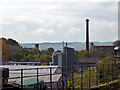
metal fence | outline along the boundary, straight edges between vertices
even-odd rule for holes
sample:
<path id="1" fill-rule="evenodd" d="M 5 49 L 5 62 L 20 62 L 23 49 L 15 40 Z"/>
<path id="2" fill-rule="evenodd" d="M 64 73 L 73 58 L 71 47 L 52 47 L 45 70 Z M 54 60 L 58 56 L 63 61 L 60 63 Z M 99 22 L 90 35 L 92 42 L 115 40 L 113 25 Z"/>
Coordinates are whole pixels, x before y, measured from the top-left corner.
<path id="1" fill-rule="evenodd" d="M 35 90 L 49 89 L 53 90 L 54 89 L 60 89 L 62 90 L 68 88 L 73 89 L 77 88 L 81 89 L 81 90 L 86 88 L 88 89 L 98 85 L 106 83 L 119 79 L 120 74 L 120 64 L 101 64 L 99 65 L 92 64 L 88 65 L 78 65 L 74 66 L 60 67 L 55 67 L 39 68 L 21 69 L 12 69 L 8 71 L 11 72 L 12 72 L 10 77 L 9 78 L 9 83 L 14 83 L 15 85 L 15 81 L 20 81 L 20 85 L 17 85 L 21 88 L 29 88 L 29 87 L 24 85 L 24 80 L 27 79 L 32 78 L 36 78 L 37 82 L 36 81 L 37 87 L 37 89 Z M 40 83 L 39 80 L 43 80 L 44 82 L 44 87 L 39 86 Z M 46 72 L 48 69 L 48 72 L 46 73 L 42 73 L 42 70 L 43 72 L 45 68 Z M 29 73 L 29 71 L 33 72 L 37 72 L 35 73 Z"/>

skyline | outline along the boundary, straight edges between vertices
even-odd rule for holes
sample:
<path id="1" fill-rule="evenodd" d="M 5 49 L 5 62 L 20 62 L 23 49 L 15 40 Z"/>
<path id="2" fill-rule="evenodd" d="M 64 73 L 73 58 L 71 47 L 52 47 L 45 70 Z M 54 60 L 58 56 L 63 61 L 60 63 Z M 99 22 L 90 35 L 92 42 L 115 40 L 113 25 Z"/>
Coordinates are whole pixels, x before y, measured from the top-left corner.
<path id="1" fill-rule="evenodd" d="M 0 10 L 3 14 L 0 14 L 0 25 L 2 29 L 2 35 L 0 36 L 7 38 L 12 38 L 16 40 L 21 43 L 28 42 L 38 43 L 39 42 L 60 42 L 65 41 L 85 42 L 85 20 L 88 18 L 90 21 L 90 42 L 97 41 L 102 42 L 100 41 L 107 42 L 112 42 L 118 39 L 118 24 L 117 26 L 118 20 L 118 3 L 116 2 L 79 2 L 76 0 L 78 2 L 68 2 L 66 1 L 56 2 L 53 0 L 48 1 L 46 0 L 44 2 L 36 0 L 32 0 L 28 1 L 29 0 L 23 0 L 16 2 L 12 0 L 8 4 L 7 0 L 5 0 L 0 4 L 1 8 Z"/>

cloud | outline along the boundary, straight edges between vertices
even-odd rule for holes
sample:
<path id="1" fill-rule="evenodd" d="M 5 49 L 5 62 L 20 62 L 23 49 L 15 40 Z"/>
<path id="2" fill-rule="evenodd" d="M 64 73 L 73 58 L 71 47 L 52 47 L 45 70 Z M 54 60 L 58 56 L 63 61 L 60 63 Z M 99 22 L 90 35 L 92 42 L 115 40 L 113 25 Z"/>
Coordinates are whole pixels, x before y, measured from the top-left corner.
<path id="1" fill-rule="evenodd" d="M 43 1 L 39 0 L 17 0 L 19 1 L 11 0 L 11 3 L 7 0 L 5 0 L 0 3 L 0 12 L 2 12 L 2 14 L 0 14 L 0 25 L 2 26 L 3 34 L 6 37 L 13 37 L 17 39 L 21 42 L 27 42 L 54 41 L 61 41 L 65 40 L 65 41 L 69 40 L 76 41 L 85 41 L 85 19 L 88 18 L 90 19 L 90 32 L 91 40 L 94 41 L 109 41 L 115 39 L 117 32 L 117 3 L 109 2 L 111 3 L 105 2 L 101 2 L 103 3 L 97 2 L 81 2 L 77 0 L 73 1 L 66 1 L 60 0 L 62 1 L 57 2 L 54 0 L 47 0 Z"/>
<path id="2" fill-rule="evenodd" d="M 98 20 L 100 21 L 92 21 L 90 24 L 90 37 L 91 41 L 114 41 L 118 38 L 115 37 L 119 35 L 117 34 L 118 32 L 117 22 L 102 21 Z"/>
<path id="3" fill-rule="evenodd" d="M 39 36 L 38 35 L 44 36 L 51 35 L 55 34 L 54 33 L 54 30 L 52 29 L 48 29 L 41 28 L 37 29 L 33 31 L 32 30 L 33 35 Z"/>
<path id="4" fill-rule="evenodd" d="M 70 36 L 71 38 L 71 35 L 79 35 L 81 32 L 82 31 L 78 28 L 73 27 L 71 28 L 67 31 L 68 32 L 64 34 L 65 37 L 69 37 Z"/>

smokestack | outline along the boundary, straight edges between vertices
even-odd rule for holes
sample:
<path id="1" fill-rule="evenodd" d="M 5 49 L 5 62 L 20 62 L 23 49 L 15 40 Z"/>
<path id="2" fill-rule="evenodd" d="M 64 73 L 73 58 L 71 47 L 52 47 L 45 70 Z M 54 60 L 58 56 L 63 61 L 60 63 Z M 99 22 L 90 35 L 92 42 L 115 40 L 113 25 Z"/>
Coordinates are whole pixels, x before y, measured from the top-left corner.
<path id="1" fill-rule="evenodd" d="M 86 51 L 89 51 L 89 19 L 86 19 Z"/>

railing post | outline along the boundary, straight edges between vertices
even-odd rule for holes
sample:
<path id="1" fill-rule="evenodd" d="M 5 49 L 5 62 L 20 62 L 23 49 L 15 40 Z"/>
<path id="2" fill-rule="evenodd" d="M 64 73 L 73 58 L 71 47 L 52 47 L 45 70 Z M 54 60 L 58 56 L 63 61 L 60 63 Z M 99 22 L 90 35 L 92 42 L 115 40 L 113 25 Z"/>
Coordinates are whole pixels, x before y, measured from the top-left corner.
<path id="1" fill-rule="evenodd" d="M 72 89 L 74 90 L 74 67 L 73 66 L 71 67 L 72 73 Z"/>
<path id="2" fill-rule="evenodd" d="M 113 77 L 114 79 L 113 67 L 113 62 L 112 65 L 112 81 L 114 80 Z"/>
<path id="3" fill-rule="evenodd" d="M 104 81 L 105 78 L 103 77 L 105 76 L 104 73 L 104 65 L 103 63 L 102 75 L 101 74 L 102 78 L 102 83 L 106 83 Z"/>
<path id="4" fill-rule="evenodd" d="M 91 68 L 89 64 L 89 89 L 91 86 L 90 82 L 91 84 Z"/>
<path id="5" fill-rule="evenodd" d="M 37 69 L 37 90 L 39 87 L 39 82 L 38 79 L 39 81 L 38 74 L 38 67 Z M 41 87 L 40 86 L 40 88 L 41 88 Z"/>
<path id="6" fill-rule="evenodd" d="M 116 67 L 117 71 L 116 69 L 117 74 L 116 77 L 117 75 L 116 79 L 118 79 L 118 74 L 119 76 L 118 69 L 118 63 L 116 63 Z"/>
<path id="7" fill-rule="evenodd" d="M 63 65 L 62 67 L 62 90 L 64 90 L 64 85 L 63 74 L 64 76 L 63 69 Z"/>
<path id="8" fill-rule="evenodd" d="M 81 66 L 81 90 L 83 90 L 83 66 Z"/>
<path id="9" fill-rule="evenodd" d="M 115 76 L 115 81 L 117 78 L 117 66 L 115 62 L 115 69 L 116 67 Z"/>
<path id="10" fill-rule="evenodd" d="M 108 83 L 109 81 L 109 63 L 108 65 Z"/>
<path id="11" fill-rule="evenodd" d="M 52 67 L 50 67 L 50 89 L 52 90 Z"/>
<path id="12" fill-rule="evenodd" d="M 4 77 L 2 74 L 2 84 L 3 90 L 4 90 L 4 80 L 5 82 Z M 1 73 L 4 74 L 4 71 Z"/>
<path id="13" fill-rule="evenodd" d="M 23 88 L 23 69 L 21 69 L 21 88 Z"/>
<path id="14" fill-rule="evenodd" d="M 98 84 L 98 65 L 96 65 L 96 87 Z"/>

